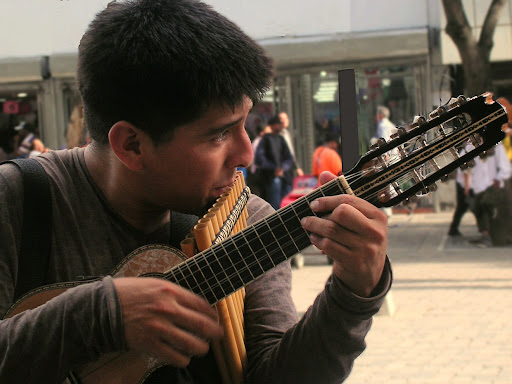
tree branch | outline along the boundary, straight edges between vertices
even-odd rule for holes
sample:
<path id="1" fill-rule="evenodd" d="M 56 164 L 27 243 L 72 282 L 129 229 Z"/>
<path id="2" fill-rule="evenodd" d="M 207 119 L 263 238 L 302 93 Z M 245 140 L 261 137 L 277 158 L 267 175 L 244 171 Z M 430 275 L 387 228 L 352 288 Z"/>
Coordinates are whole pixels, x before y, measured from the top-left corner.
<path id="1" fill-rule="evenodd" d="M 489 57 L 493 46 L 493 37 L 495 30 L 496 26 L 498 22 L 501 11 L 505 4 L 505 0 L 493 0 L 489 8 L 484 21 L 481 32 L 479 40 L 478 45 L 482 53 L 485 57 Z"/>
<path id="2" fill-rule="evenodd" d="M 474 50 L 477 45 L 476 39 L 474 37 L 462 4 L 462 0 L 442 0 L 442 4 L 445 12 L 447 23 L 445 28 L 446 32 L 452 39 L 460 53 L 461 57 L 469 50 Z"/>

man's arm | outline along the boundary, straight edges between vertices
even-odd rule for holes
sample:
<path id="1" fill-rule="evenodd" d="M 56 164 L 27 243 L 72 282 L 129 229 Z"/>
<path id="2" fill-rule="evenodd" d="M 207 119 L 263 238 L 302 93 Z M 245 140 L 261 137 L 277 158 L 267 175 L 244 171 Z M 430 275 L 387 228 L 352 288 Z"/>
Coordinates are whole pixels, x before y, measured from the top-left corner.
<path id="1" fill-rule="evenodd" d="M 349 290 L 346 284 L 334 275 L 329 279 L 323 292 L 319 295 L 310 309 L 298 323 L 294 306 L 290 295 L 291 285 L 291 271 L 289 263 L 284 263 L 266 274 L 247 287 L 244 318 L 246 330 L 246 341 L 249 364 L 246 383 L 265 382 L 272 383 L 293 382 L 298 384 L 315 382 L 324 383 L 340 383 L 350 373 L 354 360 L 365 348 L 364 338 L 370 327 L 372 316 L 378 311 L 391 284 L 391 269 L 384 255 L 384 267 L 381 279 L 373 289 L 371 297 L 360 297 Z M 367 257 L 372 257 L 375 251 L 370 251 Z M 380 245 L 374 249 L 383 249 Z M 379 239 L 375 244 L 381 244 Z"/>

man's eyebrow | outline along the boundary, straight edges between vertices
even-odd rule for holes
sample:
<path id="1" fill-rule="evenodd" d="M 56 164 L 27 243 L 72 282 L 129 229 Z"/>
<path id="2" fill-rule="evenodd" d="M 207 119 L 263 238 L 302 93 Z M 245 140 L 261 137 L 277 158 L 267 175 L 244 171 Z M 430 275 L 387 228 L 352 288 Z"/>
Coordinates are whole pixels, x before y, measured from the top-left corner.
<path id="1" fill-rule="evenodd" d="M 221 126 L 216 127 L 212 127 L 209 131 L 210 134 L 223 131 L 224 130 L 237 125 L 243 120 L 243 117 L 241 117 L 235 121 L 231 122 L 228 123 Z"/>

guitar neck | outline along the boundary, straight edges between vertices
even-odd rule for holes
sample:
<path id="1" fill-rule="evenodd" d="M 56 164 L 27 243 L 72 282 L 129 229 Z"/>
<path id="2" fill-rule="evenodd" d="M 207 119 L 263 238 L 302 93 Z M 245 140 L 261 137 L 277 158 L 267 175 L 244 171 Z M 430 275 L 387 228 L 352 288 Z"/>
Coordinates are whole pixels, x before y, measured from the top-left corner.
<path id="1" fill-rule="evenodd" d="M 315 215 L 309 206 L 310 202 L 320 197 L 336 195 L 346 193 L 340 181 L 341 177 L 332 180 L 290 204 L 232 236 L 200 253 L 171 269 L 163 278 L 186 288 L 203 297 L 212 305 L 240 289 L 299 252 L 311 245 L 308 233 L 301 227 L 300 220 L 305 217 Z"/>
<path id="2" fill-rule="evenodd" d="M 437 180 L 444 178 L 457 167 L 470 165 L 470 160 L 487 150 L 503 139 L 505 135 L 501 128 L 508 120 L 506 111 L 500 104 L 493 101 L 488 93 L 470 99 L 460 96 L 430 113 L 428 118 L 421 118 L 404 127 L 399 127 L 389 143 L 382 139 L 344 176 L 334 179 L 262 220 L 180 264 L 164 275 L 166 279 L 189 289 L 214 304 L 246 285 L 310 245 L 309 234 L 301 227 L 300 220 L 305 217 L 315 215 L 308 205 L 321 196 L 331 196 L 351 192 L 378 207 L 395 205 L 415 195 L 435 191 Z M 458 149 L 464 147 L 469 141 L 475 148 L 463 156 L 459 156 Z M 351 186 L 346 183 L 352 179 Z"/>

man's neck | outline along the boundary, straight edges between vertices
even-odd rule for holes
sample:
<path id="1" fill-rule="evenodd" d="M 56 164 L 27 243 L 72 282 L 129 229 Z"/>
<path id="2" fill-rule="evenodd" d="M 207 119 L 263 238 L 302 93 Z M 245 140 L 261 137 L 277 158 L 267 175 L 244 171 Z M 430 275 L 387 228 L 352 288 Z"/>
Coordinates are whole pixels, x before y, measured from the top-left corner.
<path id="1" fill-rule="evenodd" d="M 146 233 L 150 233 L 170 221 L 170 211 L 159 207 L 151 206 L 145 203 L 143 193 L 139 192 L 144 189 L 138 185 L 138 178 L 120 162 L 108 147 L 103 147 L 96 144 L 91 144 L 85 150 L 85 159 L 86 165 L 94 181 L 100 189 L 114 210 L 125 220 L 134 227 Z"/>

